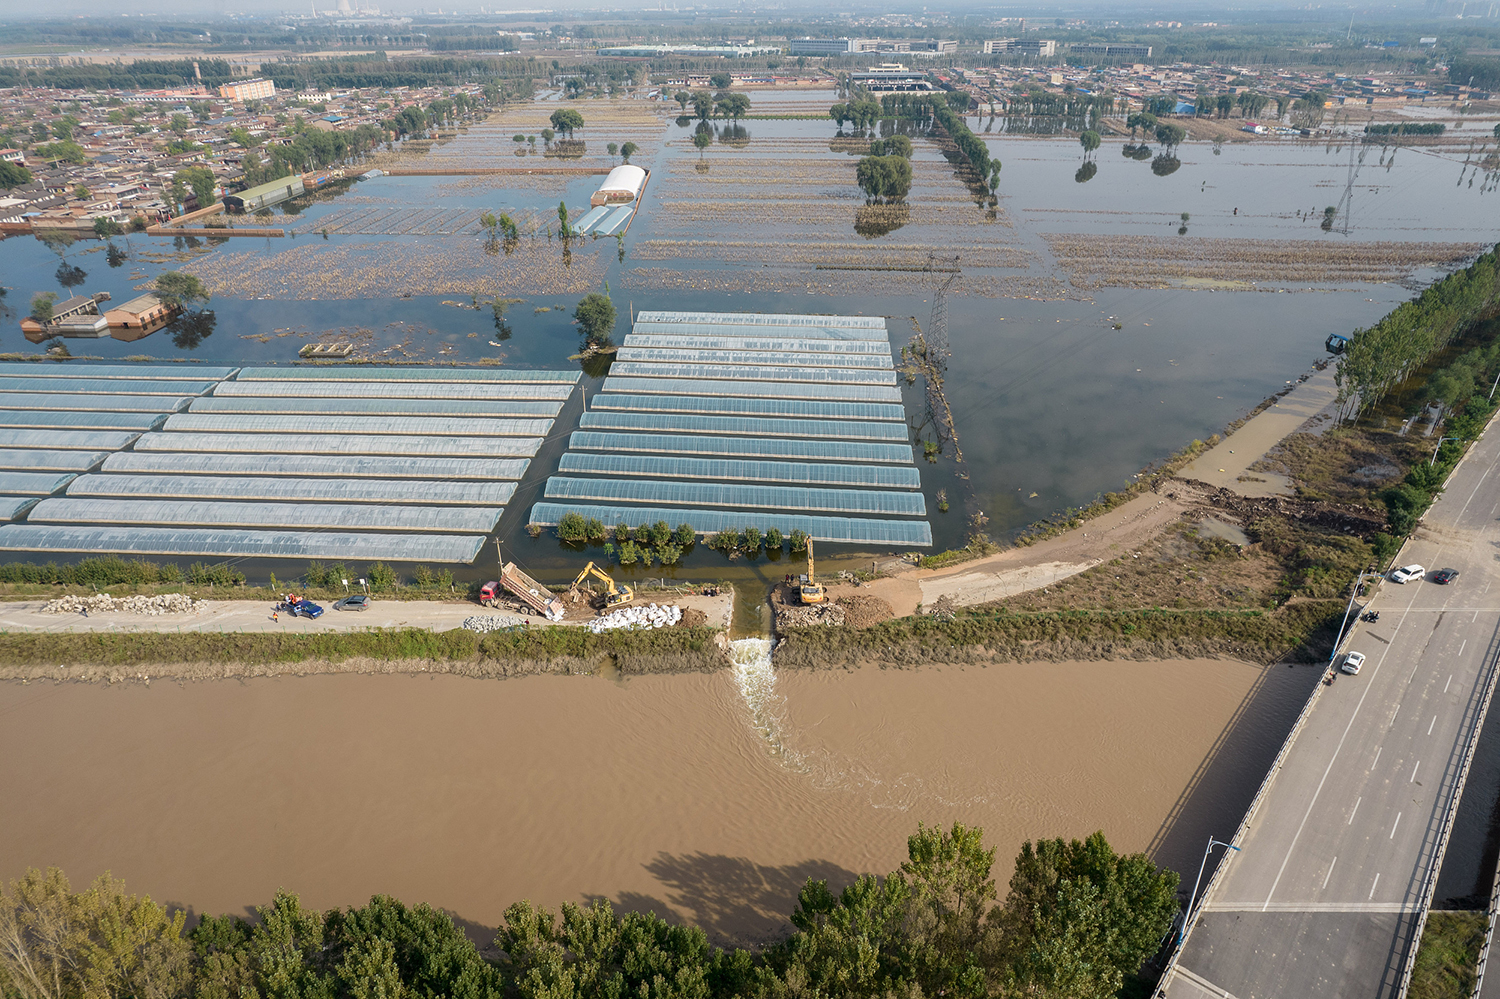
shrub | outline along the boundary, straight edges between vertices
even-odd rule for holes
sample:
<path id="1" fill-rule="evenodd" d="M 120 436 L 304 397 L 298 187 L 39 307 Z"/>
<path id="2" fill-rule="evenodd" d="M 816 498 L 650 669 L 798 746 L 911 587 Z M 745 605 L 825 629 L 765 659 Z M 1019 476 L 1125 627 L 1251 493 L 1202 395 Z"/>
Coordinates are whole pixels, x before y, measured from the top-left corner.
<path id="1" fill-rule="evenodd" d="M 808 535 L 800 529 L 795 529 L 790 532 L 788 538 L 792 552 L 804 551 L 807 547 Z"/>
<path id="2" fill-rule="evenodd" d="M 371 564 L 367 572 L 367 577 L 371 590 L 375 592 L 387 592 L 395 589 L 399 582 L 399 578 L 394 569 L 382 562 L 376 562 Z"/>
<path id="3" fill-rule="evenodd" d="M 622 522 L 617 524 L 614 530 L 614 537 L 616 541 L 628 541 L 632 539 L 632 533 L 630 527 Z"/>
<path id="4" fill-rule="evenodd" d="M 768 552 L 775 551 L 779 552 L 783 548 L 784 539 L 781 531 L 775 527 L 767 529 L 765 536 L 765 546 Z"/>
<path id="5" fill-rule="evenodd" d="M 223 586 L 242 585 L 247 581 L 244 573 L 231 568 L 226 562 L 212 565 L 196 562 L 190 565 L 187 575 L 188 582 L 194 585 L 216 585 Z"/>
<path id="6" fill-rule="evenodd" d="M 674 534 L 674 540 L 677 545 L 684 549 L 690 548 L 695 544 L 696 538 L 696 533 L 692 525 L 685 523 L 678 525 Z"/>
<path id="7" fill-rule="evenodd" d="M 630 565 L 636 563 L 640 558 L 640 548 L 634 541 L 625 541 L 619 545 L 618 552 L 619 562 L 623 565 Z"/>
<path id="8" fill-rule="evenodd" d="M 650 539 L 653 545 L 659 548 L 669 543 L 672 539 L 672 532 L 667 522 L 662 519 L 650 526 Z"/>
<path id="9" fill-rule="evenodd" d="M 604 524 L 596 518 L 589 518 L 584 521 L 584 534 L 586 539 L 590 541 L 604 541 L 608 535 Z"/>
<path id="10" fill-rule="evenodd" d="M 557 534 L 561 540 L 571 542 L 581 542 L 587 540 L 586 523 L 582 515 L 570 510 L 560 518 L 557 525 Z"/>
<path id="11" fill-rule="evenodd" d="M 657 546 L 655 550 L 656 555 L 661 564 L 665 565 L 677 563 L 681 559 L 683 552 L 682 548 L 673 543 L 670 542 Z"/>
<path id="12" fill-rule="evenodd" d="M 761 531 L 757 528 L 753 527 L 747 527 L 743 532 L 744 544 L 747 551 L 752 556 L 758 553 L 761 545 L 762 537 Z"/>

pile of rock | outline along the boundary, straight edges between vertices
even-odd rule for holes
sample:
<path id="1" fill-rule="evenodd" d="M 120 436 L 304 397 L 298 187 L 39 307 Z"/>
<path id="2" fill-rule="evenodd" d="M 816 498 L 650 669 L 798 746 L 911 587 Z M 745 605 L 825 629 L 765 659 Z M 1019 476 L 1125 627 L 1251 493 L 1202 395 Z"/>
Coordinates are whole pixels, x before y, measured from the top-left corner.
<path id="1" fill-rule="evenodd" d="M 462 623 L 462 628 L 480 633 L 504 630 L 526 626 L 526 621 L 518 617 L 502 615 L 474 615 L 466 618 Z"/>
<path id="2" fill-rule="evenodd" d="M 843 626 L 846 622 L 846 609 L 839 604 L 830 602 L 816 605 L 804 605 L 778 604 L 774 609 L 775 625 L 778 630 L 791 627 L 824 626 Z"/>
<path id="3" fill-rule="evenodd" d="M 642 630 L 672 626 L 678 624 L 682 618 L 682 609 L 676 605 L 660 606 L 653 603 L 645 607 L 627 607 L 588 622 L 587 626 L 591 632 L 598 634 L 608 630 L 619 629 Z"/>
<path id="4" fill-rule="evenodd" d="M 185 594 L 171 594 L 152 596 L 135 595 L 124 598 L 114 598 L 107 594 L 96 594 L 91 596 L 69 595 L 49 601 L 40 609 L 43 614 L 74 614 L 104 612 L 121 612 L 153 616 L 198 613 L 208 606 L 206 601 L 196 600 Z"/>

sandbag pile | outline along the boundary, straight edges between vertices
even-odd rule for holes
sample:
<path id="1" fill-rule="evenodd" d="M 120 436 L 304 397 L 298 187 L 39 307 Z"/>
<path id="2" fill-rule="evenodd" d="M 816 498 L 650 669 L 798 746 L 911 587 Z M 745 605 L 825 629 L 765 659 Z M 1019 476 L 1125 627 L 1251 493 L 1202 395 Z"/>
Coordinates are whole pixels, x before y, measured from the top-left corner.
<path id="1" fill-rule="evenodd" d="M 678 624 L 682 618 L 682 609 L 676 605 L 660 606 L 653 603 L 645 607 L 626 607 L 599 618 L 589 621 L 587 626 L 591 632 L 598 634 L 608 630 L 619 629 L 642 630 L 672 626 Z"/>
<path id="2" fill-rule="evenodd" d="M 185 594 L 169 594 L 153 596 L 136 595 L 123 598 L 113 598 L 107 594 L 96 594 L 91 596 L 69 595 L 48 601 L 40 610 L 48 614 L 78 614 L 86 610 L 90 613 L 101 612 L 122 612 L 152 616 L 197 613 L 207 607 L 207 601 L 196 600 Z"/>
<path id="3" fill-rule="evenodd" d="M 504 630 L 516 627 L 522 627 L 526 626 L 526 621 L 518 617 L 502 615 L 474 615 L 466 618 L 462 623 L 461 627 L 465 629 L 480 633 Z"/>

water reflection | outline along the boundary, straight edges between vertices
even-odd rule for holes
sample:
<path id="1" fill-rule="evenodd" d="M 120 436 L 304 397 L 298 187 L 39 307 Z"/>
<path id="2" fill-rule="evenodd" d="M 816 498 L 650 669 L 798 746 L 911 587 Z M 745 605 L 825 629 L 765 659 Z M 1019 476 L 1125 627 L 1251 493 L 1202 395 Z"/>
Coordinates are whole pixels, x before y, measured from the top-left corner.
<path id="1" fill-rule="evenodd" d="M 1087 161 L 1081 165 L 1075 173 L 1074 177 L 1075 183 L 1085 183 L 1093 179 L 1097 173 L 1097 164 L 1093 161 Z"/>
<path id="2" fill-rule="evenodd" d="M 106 262 L 110 268 L 117 268 L 123 265 L 129 258 L 129 253 L 121 249 L 110 243 L 106 248 Z"/>
<path id="3" fill-rule="evenodd" d="M 856 233 L 868 239 L 880 237 L 901 228 L 910 222 L 910 206 L 904 203 L 882 205 L 864 205 L 856 208 L 854 227 Z"/>
<path id="4" fill-rule="evenodd" d="M 87 278 L 87 273 L 81 268 L 64 262 L 60 263 L 55 273 L 55 277 L 59 285 L 67 289 L 71 289 L 83 283 Z"/>
<path id="5" fill-rule="evenodd" d="M 752 135 L 744 126 L 737 124 L 723 126 L 719 133 L 719 142 L 735 148 L 744 148 L 748 146 Z"/>
<path id="6" fill-rule="evenodd" d="M 186 312 L 169 322 L 167 328 L 170 332 L 173 344 L 180 350 L 194 350 L 215 331 L 217 318 L 213 310 L 203 309 Z"/>
<path id="7" fill-rule="evenodd" d="M 1167 176 L 1177 171 L 1181 165 L 1181 161 L 1176 157 L 1166 153 L 1161 153 L 1152 160 L 1151 168 L 1153 173 L 1158 176 Z"/>

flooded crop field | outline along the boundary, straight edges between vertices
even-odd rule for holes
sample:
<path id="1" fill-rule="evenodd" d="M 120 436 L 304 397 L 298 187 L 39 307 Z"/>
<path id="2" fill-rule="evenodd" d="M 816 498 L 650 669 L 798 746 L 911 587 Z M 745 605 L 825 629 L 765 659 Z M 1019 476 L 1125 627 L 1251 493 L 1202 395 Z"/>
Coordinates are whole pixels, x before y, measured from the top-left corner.
<path id="1" fill-rule="evenodd" d="M 678 108 L 636 100 L 577 101 L 588 126 L 563 147 L 513 140 L 540 131 L 557 100 L 514 107 L 460 133 L 409 142 L 362 165 L 449 175 L 387 175 L 307 196 L 252 222 L 286 229 L 285 238 L 118 237 L 110 247 L 91 239 L 51 248 L 30 237 L 0 240 L 9 349 L 35 355 L 14 325 L 33 291 L 104 292 L 127 299 L 165 268 L 197 274 L 214 294 L 207 313 L 137 341 L 68 341 L 75 355 L 288 364 L 307 343 L 352 344 L 354 360 L 583 368 L 585 396 L 599 389 L 610 355 L 582 361 L 570 311 L 584 293 L 608 288 L 621 312 L 616 341 L 642 309 L 888 315 L 895 349 L 930 319 L 936 285 L 945 279 L 952 362 L 946 388 L 969 478 L 959 478 L 949 450 L 921 466 L 929 507 L 938 488 L 954 498 L 950 512 L 931 517 L 937 547 L 961 544 L 968 516 L 981 511 L 1000 534 L 1119 486 L 1143 466 L 1222 428 L 1322 357 L 1324 337 L 1373 322 L 1418 286 L 1494 241 L 1491 186 L 1462 146 L 1412 148 L 1296 140 L 1183 144 L 1166 176 L 1107 141 L 1086 163 L 1076 141 L 983 132 L 984 118 L 969 122 L 1005 166 L 994 203 L 965 186 L 935 142 L 915 135 L 913 189 L 903 205 L 867 204 L 853 176 L 869 140 L 822 118 L 831 90 L 756 95 L 752 116 L 736 123 L 677 118 Z M 640 211 L 620 236 L 561 239 L 558 201 L 577 219 L 624 141 L 639 146 L 631 161 L 651 171 Z M 569 405 L 501 524 L 500 537 L 549 580 L 565 574 L 577 554 L 525 534 L 522 514 L 554 467 L 579 408 Z M 775 565 L 732 565 L 706 551 L 655 575 L 776 577 Z M 905 389 L 915 439 L 928 437 L 920 385 Z M 479 223 L 481 212 L 510 215 L 519 236 L 499 240 Z M 691 141 L 701 126 L 713 134 L 703 151 Z M 1335 224 L 1322 228 L 1324 207 L 1337 206 Z"/>

